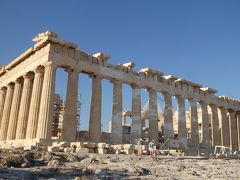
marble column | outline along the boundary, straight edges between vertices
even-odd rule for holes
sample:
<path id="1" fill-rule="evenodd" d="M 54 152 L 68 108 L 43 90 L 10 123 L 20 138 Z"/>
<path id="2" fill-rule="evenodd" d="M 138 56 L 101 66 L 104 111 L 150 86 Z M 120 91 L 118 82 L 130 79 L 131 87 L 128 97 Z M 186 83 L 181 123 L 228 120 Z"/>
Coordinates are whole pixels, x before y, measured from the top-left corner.
<path id="1" fill-rule="evenodd" d="M 0 90 L 0 129 L 1 127 L 2 116 L 3 114 L 4 104 L 6 96 L 6 88 L 4 87 L 3 86 Z"/>
<path id="2" fill-rule="evenodd" d="M 218 110 L 216 105 L 212 104 L 210 105 L 211 109 L 211 121 L 212 137 L 211 135 L 212 139 L 212 147 L 215 147 L 217 145 L 221 145 L 221 136 L 219 127 L 219 123 Z"/>
<path id="3" fill-rule="evenodd" d="M 23 80 L 19 79 L 15 81 L 15 85 L 14 90 L 12 103 L 10 115 L 9 122 L 8 130 L 7 135 L 7 140 L 13 140 L 15 139 L 17 126 L 18 118 L 19 111 L 21 98 L 22 92 L 22 81 Z"/>
<path id="4" fill-rule="evenodd" d="M 191 139 L 190 144 L 192 148 L 197 149 L 199 148 L 199 136 L 198 119 L 197 102 L 193 99 L 189 99 L 190 105 L 190 117 L 191 121 L 190 125 L 191 133 Z"/>
<path id="5" fill-rule="evenodd" d="M 112 117 L 111 134 L 111 140 L 112 144 L 122 144 L 123 137 L 122 120 L 122 82 L 115 80 L 113 80 L 113 98 L 112 113 Z"/>
<path id="6" fill-rule="evenodd" d="M 78 94 L 78 79 L 79 71 L 72 69 L 66 69 L 66 70 L 68 73 L 67 93 L 66 97 L 65 112 L 64 116 L 62 134 L 62 138 L 65 140 L 69 140 L 71 141 L 76 140 L 77 124 L 77 108 Z"/>
<path id="7" fill-rule="evenodd" d="M 152 89 L 148 89 L 149 97 L 149 140 L 155 140 L 153 141 L 158 142 L 158 119 L 157 102 L 157 93 L 156 91 Z"/>
<path id="8" fill-rule="evenodd" d="M 201 128 L 202 134 L 202 139 L 201 146 L 205 148 L 210 148 L 210 135 L 209 120 L 208 109 L 208 105 L 204 102 L 200 102 L 202 115 L 202 124 Z"/>
<path id="9" fill-rule="evenodd" d="M 186 121 L 185 104 L 185 100 L 184 98 L 180 96 L 176 96 L 176 98 L 178 102 L 178 133 L 179 145 L 180 149 L 185 150 L 188 148 L 187 145 L 187 134 Z"/>
<path id="10" fill-rule="evenodd" d="M 41 94 L 42 90 L 43 77 L 44 69 L 40 67 L 35 70 L 35 75 L 33 84 L 32 95 L 30 105 L 28 121 L 27 128 L 26 139 L 32 139 L 36 138 L 37 128 L 39 111 L 40 107 Z"/>
<path id="11" fill-rule="evenodd" d="M 0 140 L 6 140 L 8 128 L 9 121 L 11 108 L 12 100 L 13 97 L 14 85 L 11 83 L 7 85 L 7 89 L 5 101 L 4 106 L 3 112 L 1 125 L 0 132 Z"/>
<path id="12" fill-rule="evenodd" d="M 230 147 L 230 139 L 229 124 L 229 118 L 227 116 L 227 110 L 225 108 L 221 107 L 218 109 L 220 109 L 221 115 L 221 125 L 222 123 L 221 132 L 221 142 L 222 146 Z"/>
<path id="13" fill-rule="evenodd" d="M 54 100 L 55 86 L 56 66 L 52 62 L 48 62 L 44 64 L 45 69 L 44 74 L 44 78 L 42 88 L 41 98 L 40 107 L 39 113 L 37 130 L 37 134 L 36 138 L 45 139 L 51 140 L 52 132 L 53 112 Z"/>
<path id="14" fill-rule="evenodd" d="M 137 144 L 138 140 L 141 138 L 142 132 L 141 112 L 141 89 L 140 87 L 136 85 L 132 85 L 132 119 L 131 136 L 131 143 L 133 144 Z"/>
<path id="15" fill-rule="evenodd" d="M 89 135 L 90 141 L 95 142 L 100 142 L 101 140 L 101 114 L 102 96 L 102 86 L 101 77 L 97 76 L 92 76 L 92 85 L 91 104 L 90 114 L 89 127 Z"/>
<path id="16" fill-rule="evenodd" d="M 30 105 L 31 96 L 32 88 L 32 82 L 33 76 L 29 74 L 23 76 L 24 80 L 23 84 L 22 95 L 21 99 L 19 112 L 18 119 L 16 134 L 16 139 L 25 139 L 26 137 L 26 133 L 28 117 Z"/>
<path id="17" fill-rule="evenodd" d="M 173 124 L 173 120 L 172 103 L 172 98 L 170 94 L 166 92 L 162 93 L 164 97 L 164 141 L 166 142 L 167 139 L 175 137 L 174 136 Z"/>
<path id="18" fill-rule="evenodd" d="M 240 112 L 237 112 L 237 120 L 238 134 L 238 138 L 239 152 L 240 150 Z"/>
<path id="19" fill-rule="evenodd" d="M 239 146 L 238 148 L 238 138 L 237 125 L 236 112 L 235 112 L 231 110 L 229 110 L 230 120 L 230 142 L 231 146 L 234 151 L 238 150 Z"/>

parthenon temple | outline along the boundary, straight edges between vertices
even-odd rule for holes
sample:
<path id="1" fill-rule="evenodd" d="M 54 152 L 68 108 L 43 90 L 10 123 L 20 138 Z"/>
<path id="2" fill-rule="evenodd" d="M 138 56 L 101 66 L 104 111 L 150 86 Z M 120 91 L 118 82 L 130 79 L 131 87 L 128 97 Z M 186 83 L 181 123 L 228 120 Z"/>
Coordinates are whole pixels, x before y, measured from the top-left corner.
<path id="1" fill-rule="evenodd" d="M 68 76 L 64 115 L 62 126 L 62 131 L 61 140 L 70 142 L 79 141 L 86 141 L 98 143 L 106 141 L 113 145 L 126 143 L 126 141 L 135 144 L 144 134 L 145 125 L 143 122 L 147 116 L 148 121 L 148 131 L 147 138 L 155 140 L 156 142 L 160 141 L 160 134 L 165 142 L 170 138 L 178 138 L 179 148 L 183 150 L 197 150 L 200 148 L 210 149 L 217 145 L 230 147 L 234 150 L 239 151 L 240 147 L 240 101 L 228 97 L 216 95 L 217 91 L 213 89 L 173 76 L 165 76 L 162 72 L 148 68 L 141 69 L 138 73 L 134 70 L 135 64 L 131 62 L 118 65 L 113 65 L 108 62 L 110 57 L 102 53 L 91 55 L 79 49 L 75 44 L 59 39 L 56 33 L 47 31 L 36 36 L 33 40 L 35 44 L 17 58 L 8 64 L 0 67 L 0 147 L 11 146 L 23 146 L 29 144 L 41 143 L 46 145 L 50 145 L 57 139 L 53 137 L 53 116 L 55 92 L 56 68 L 62 68 L 67 72 Z M 82 74 L 88 74 L 92 82 L 92 87 L 89 124 L 89 130 L 84 134 L 77 131 L 77 110 L 78 88 L 78 76 Z M 101 130 L 102 88 L 102 80 L 108 80 L 113 86 L 112 109 L 112 116 L 109 133 L 104 137 Z M 132 91 L 132 109 L 124 112 L 122 102 L 123 96 L 122 89 L 124 84 L 129 85 Z M 145 89 L 148 94 L 148 105 L 142 110 L 141 97 L 141 89 Z M 129 115 L 132 119 L 129 132 L 130 136 L 124 136 L 125 128 L 124 118 Z M 162 115 L 160 118 L 157 102 L 157 96 L 159 93 L 163 96 L 164 107 L 162 111 Z M 176 99 L 177 104 L 176 117 L 176 124 L 174 118 L 172 96 Z M 189 102 L 189 110 L 186 110 L 186 102 Z"/>

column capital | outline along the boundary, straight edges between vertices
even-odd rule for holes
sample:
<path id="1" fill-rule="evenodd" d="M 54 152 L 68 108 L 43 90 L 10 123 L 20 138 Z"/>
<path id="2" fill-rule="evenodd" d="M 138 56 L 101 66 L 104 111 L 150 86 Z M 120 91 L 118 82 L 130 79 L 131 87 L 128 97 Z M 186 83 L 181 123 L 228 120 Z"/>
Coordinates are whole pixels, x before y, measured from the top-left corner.
<path id="1" fill-rule="evenodd" d="M 14 88 L 14 82 L 9 82 L 11 83 L 7 84 L 7 88 Z"/>
<path id="2" fill-rule="evenodd" d="M 180 95 L 175 95 L 175 98 L 178 100 L 185 100 L 186 98 Z"/>
<path id="3" fill-rule="evenodd" d="M 1 91 L 6 91 L 7 89 L 8 88 L 4 86 L 0 88 Z"/>
<path id="4" fill-rule="evenodd" d="M 23 79 L 21 78 L 17 78 L 14 82 L 15 84 L 19 84 L 23 82 Z"/>
<path id="5" fill-rule="evenodd" d="M 111 79 L 110 82 L 116 84 L 122 84 L 124 82 L 122 80 L 116 79 Z"/>
<path id="6" fill-rule="evenodd" d="M 34 78 L 34 76 L 32 74 L 28 73 L 24 74 L 23 77 L 25 79 L 29 79 L 30 80 Z"/>
<path id="7" fill-rule="evenodd" d="M 134 83 L 130 85 L 132 89 L 141 89 L 141 86 L 137 84 Z"/>
<path id="8" fill-rule="evenodd" d="M 240 111 L 236 111 L 236 114 L 240 116 Z"/>
<path id="9" fill-rule="evenodd" d="M 161 94 L 164 96 L 172 96 L 169 92 L 165 91 L 161 91 Z"/>
<path id="10" fill-rule="evenodd" d="M 100 75 L 92 74 L 88 76 L 91 78 L 93 78 L 101 80 L 104 78 Z"/>
<path id="11" fill-rule="evenodd" d="M 226 110 L 230 113 L 237 113 L 232 109 L 228 109 Z"/>
<path id="12" fill-rule="evenodd" d="M 156 89 L 150 88 L 145 89 L 150 93 L 156 93 L 158 91 L 154 90 Z"/>
<path id="13" fill-rule="evenodd" d="M 212 108 L 216 107 L 217 109 L 217 105 L 215 104 L 210 104 L 208 105 Z"/>
<path id="14" fill-rule="evenodd" d="M 46 69 L 46 67 L 50 67 L 57 68 L 57 65 L 52 62 L 53 61 L 49 61 L 42 64 L 42 67 L 43 65 Z"/>
<path id="15" fill-rule="evenodd" d="M 65 70 L 64 68 L 65 72 L 69 73 L 73 73 L 77 74 L 81 73 L 79 72 L 81 71 L 73 68 L 65 68 Z"/>
<path id="16" fill-rule="evenodd" d="M 196 106 L 197 105 L 197 101 L 195 99 L 189 98 L 188 100 L 191 106 Z"/>
<path id="17" fill-rule="evenodd" d="M 44 72 L 44 68 L 41 66 L 39 66 L 34 70 L 32 71 L 36 74 L 37 73 L 43 73 Z"/>

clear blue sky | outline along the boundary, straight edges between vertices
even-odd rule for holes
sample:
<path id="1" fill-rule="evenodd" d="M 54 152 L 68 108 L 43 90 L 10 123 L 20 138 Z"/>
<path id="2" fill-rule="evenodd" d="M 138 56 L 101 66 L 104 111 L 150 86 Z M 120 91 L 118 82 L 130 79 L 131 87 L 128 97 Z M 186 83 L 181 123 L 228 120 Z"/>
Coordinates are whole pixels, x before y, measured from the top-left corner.
<path id="1" fill-rule="evenodd" d="M 49 30 L 57 32 L 60 38 L 73 42 L 78 44 L 79 48 L 92 54 L 100 51 L 112 55 L 111 63 L 116 64 L 124 63 L 130 60 L 137 64 L 136 70 L 146 67 L 151 67 L 158 70 L 163 71 L 166 75 L 171 74 L 218 90 L 220 95 L 225 95 L 240 99 L 240 1 L 236 0 L 197 0 L 171 0 L 167 1 L 155 0 L 150 1 L 144 0 L 125 0 L 117 1 L 109 0 L 97 1 L 89 0 L 85 1 L 75 0 L 62 1 L 56 0 L 49 1 L 45 0 L 38 1 L 26 0 L 18 1 L 9 0 L 0 2 L 0 64 L 7 64 L 27 49 L 33 45 L 32 38 L 38 33 Z M 104 90 L 105 104 L 111 104 L 111 99 L 108 98 L 111 91 L 111 87 L 109 82 L 103 82 Z M 81 90 L 81 83 L 79 86 L 80 91 L 89 93 L 91 86 L 90 80 L 83 76 L 81 76 L 83 82 L 87 82 Z M 104 124 L 110 117 L 112 110 L 104 106 L 103 114 Z M 82 113 L 88 114 L 86 106 L 89 106 L 89 96 L 83 96 L 85 107 Z M 64 94 L 64 85 L 58 80 L 57 83 L 57 92 Z M 130 108 L 129 99 L 125 98 L 126 108 Z M 130 91 L 128 87 L 125 92 L 126 96 L 131 96 Z M 58 79 L 62 79 L 67 77 L 62 77 L 62 73 L 58 73 L 59 75 Z M 87 115 L 83 115 L 83 118 L 87 119 Z M 104 125 L 105 130 L 108 127 Z"/>

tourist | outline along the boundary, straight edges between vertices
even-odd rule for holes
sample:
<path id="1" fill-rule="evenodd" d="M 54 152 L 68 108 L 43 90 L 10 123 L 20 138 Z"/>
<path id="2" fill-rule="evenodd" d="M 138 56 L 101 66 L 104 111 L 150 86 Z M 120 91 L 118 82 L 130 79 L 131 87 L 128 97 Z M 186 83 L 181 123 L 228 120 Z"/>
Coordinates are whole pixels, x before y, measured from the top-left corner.
<path id="1" fill-rule="evenodd" d="M 137 148 L 138 152 L 137 157 L 139 161 L 142 157 L 142 154 L 144 141 L 141 137 L 139 141 L 138 140 Z"/>
<path id="2" fill-rule="evenodd" d="M 153 157 L 155 157 L 155 151 L 154 153 L 155 150 L 155 146 L 154 148 L 155 144 L 153 139 L 149 144 L 148 147 L 149 145 L 149 149 L 151 157 L 155 158 Z"/>

